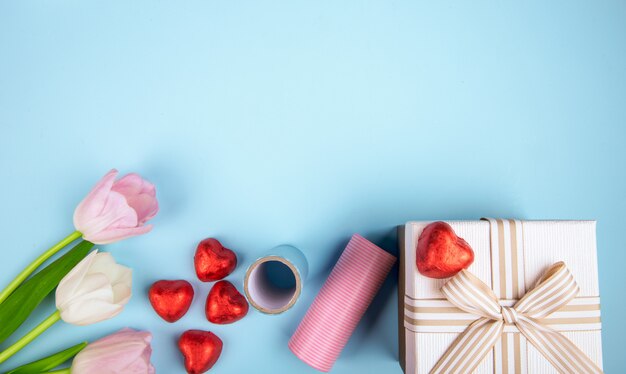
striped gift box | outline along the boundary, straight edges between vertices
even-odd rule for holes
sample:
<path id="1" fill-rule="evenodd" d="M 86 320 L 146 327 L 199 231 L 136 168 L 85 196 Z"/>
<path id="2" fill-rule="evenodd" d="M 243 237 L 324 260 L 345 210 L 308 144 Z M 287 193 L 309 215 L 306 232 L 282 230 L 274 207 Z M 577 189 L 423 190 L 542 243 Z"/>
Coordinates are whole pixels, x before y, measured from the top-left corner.
<path id="1" fill-rule="evenodd" d="M 494 290 L 502 306 L 511 306 L 533 287 L 542 274 L 554 263 L 564 261 L 581 289 L 576 298 L 540 322 L 563 334 L 601 368 L 602 365 L 600 307 L 596 251 L 595 221 L 526 221 L 497 219 L 474 221 L 447 221 L 459 236 L 465 239 L 474 249 L 476 261 L 467 269 Z M 399 329 L 400 363 L 406 373 L 429 373 L 455 340 L 477 317 L 458 308 L 447 300 L 440 291 L 446 280 L 433 279 L 422 276 L 417 270 L 415 256 L 417 241 L 424 227 L 432 222 L 410 222 L 400 228 Z M 479 373 L 555 373 L 558 372 L 547 359 L 529 343 L 514 325 L 505 325 L 503 334 L 491 351 L 475 370 Z"/>

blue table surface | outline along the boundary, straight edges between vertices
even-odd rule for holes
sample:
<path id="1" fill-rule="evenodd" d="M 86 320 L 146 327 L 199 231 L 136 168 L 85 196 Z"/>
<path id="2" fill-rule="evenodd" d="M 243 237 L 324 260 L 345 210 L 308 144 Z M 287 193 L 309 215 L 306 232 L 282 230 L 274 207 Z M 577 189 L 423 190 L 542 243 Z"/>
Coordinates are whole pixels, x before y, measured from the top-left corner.
<path id="1" fill-rule="evenodd" d="M 607 372 L 626 371 L 623 275 L 626 258 L 623 235 L 626 207 L 626 3 L 622 1 L 583 2 L 555 1 L 508 2 L 311 1 L 6 1 L 0 2 L 0 229 L 0 284 L 4 285 L 40 252 L 73 230 L 72 210 L 99 177 L 114 166 L 124 173 L 137 171 L 156 184 L 161 208 L 150 234 L 104 247 L 120 262 L 134 268 L 134 296 L 123 313 L 115 319 L 87 327 L 73 327 L 60 322 L 0 368 L 7 369 L 82 340 L 93 340 L 126 326 L 154 332 L 154 363 L 159 373 L 183 373 L 182 361 L 175 342 L 184 329 L 209 329 L 224 339 L 224 351 L 212 373 L 315 373 L 288 351 L 286 344 L 352 233 L 358 232 L 391 252 L 397 252 L 395 226 L 416 219 L 475 219 L 482 216 L 598 220 L 598 251 L 602 304 L 604 364 Z M 275 245 L 288 242 L 304 250 L 312 269 L 302 297 L 293 309 L 281 316 L 267 316 L 254 311 L 235 325 L 213 326 L 204 318 L 204 302 L 211 285 L 197 281 L 191 262 L 197 241 L 214 236 L 237 252 L 241 264 L 229 278 L 241 289 L 245 268 L 257 256 Z M 397 373 L 397 272 L 393 271 L 334 367 L 334 373 Z M 198 293 L 189 313 L 177 323 L 167 324 L 154 314 L 147 300 L 147 287 L 157 279 L 189 279 Z M 23 333 L 54 308 L 51 299 L 19 331 Z"/>

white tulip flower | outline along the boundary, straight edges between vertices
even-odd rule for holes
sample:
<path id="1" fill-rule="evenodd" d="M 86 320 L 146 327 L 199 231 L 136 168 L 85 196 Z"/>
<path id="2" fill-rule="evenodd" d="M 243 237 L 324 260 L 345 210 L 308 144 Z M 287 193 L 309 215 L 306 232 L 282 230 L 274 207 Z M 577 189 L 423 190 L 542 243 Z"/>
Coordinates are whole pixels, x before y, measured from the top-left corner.
<path id="1" fill-rule="evenodd" d="M 76 325 L 87 325 L 109 319 L 120 313 L 131 297 L 132 270 L 116 263 L 110 253 L 100 253 L 96 251 L 92 252 L 71 270 L 60 282 L 56 291 L 56 306 L 60 313 L 61 319 L 68 323 Z"/>

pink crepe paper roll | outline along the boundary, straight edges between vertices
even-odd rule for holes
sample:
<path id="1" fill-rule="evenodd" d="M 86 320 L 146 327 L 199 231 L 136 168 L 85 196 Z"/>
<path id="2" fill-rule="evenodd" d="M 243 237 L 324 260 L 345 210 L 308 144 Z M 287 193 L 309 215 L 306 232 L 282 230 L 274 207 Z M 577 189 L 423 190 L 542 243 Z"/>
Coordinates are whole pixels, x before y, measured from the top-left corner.
<path id="1" fill-rule="evenodd" d="M 301 360 L 312 367 L 323 372 L 328 372 L 331 368 L 368 307 L 381 286 L 397 258 L 355 233 L 309 309 L 288 344 L 291 351 Z"/>

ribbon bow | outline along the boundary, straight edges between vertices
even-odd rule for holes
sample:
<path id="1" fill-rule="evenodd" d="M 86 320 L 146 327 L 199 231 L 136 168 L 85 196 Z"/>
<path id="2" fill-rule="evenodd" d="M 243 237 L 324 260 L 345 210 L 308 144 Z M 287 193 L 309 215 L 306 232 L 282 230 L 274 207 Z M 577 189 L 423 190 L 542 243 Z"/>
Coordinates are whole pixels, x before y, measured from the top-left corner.
<path id="1" fill-rule="evenodd" d="M 488 286 L 470 272 L 463 270 L 448 281 L 441 290 L 445 297 L 458 308 L 481 317 L 473 322 L 453 343 L 431 371 L 431 373 L 468 373 L 474 371 L 500 338 L 505 324 L 513 324 L 552 364 L 560 373 L 603 373 L 598 366 L 567 338 L 551 328 L 541 323 L 540 319 L 544 318 L 569 303 L 579 293 L 579 288 L 563 261 L 551 266 L 541 278 L 533 289 L 528 292 L 512 307 L 501 306 L 498 298 Z"/>

